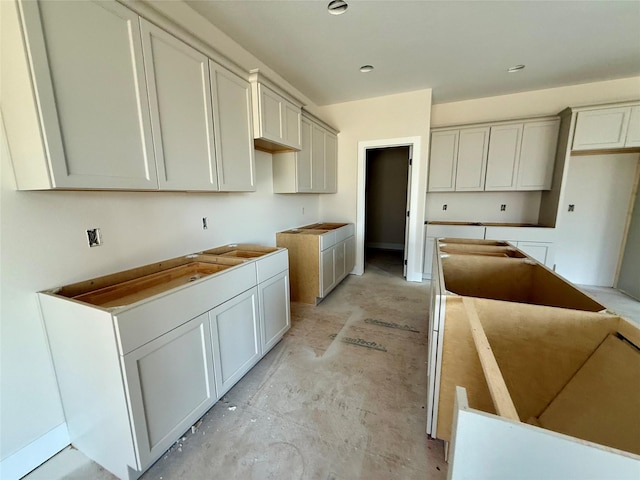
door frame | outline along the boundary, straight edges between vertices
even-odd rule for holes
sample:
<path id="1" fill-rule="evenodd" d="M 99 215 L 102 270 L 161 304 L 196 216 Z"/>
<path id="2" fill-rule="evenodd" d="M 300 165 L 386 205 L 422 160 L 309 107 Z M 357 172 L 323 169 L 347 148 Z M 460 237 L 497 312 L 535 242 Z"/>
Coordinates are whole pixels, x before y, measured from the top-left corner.
<path id="1" fill-rule="evenodd" d="M 421 136 L 364 141 L 358 142 L 358 167 L 356 213 L 356 265 L 353 272 L 361 276 L 364 272 L 364 249 L 365 211 L 366 195 L 365 191 L 366 181 L 366 154 L 368 149 L 409 146 L 411 158 L 417 160 L 411 166 L 409 171 L 410 177 L 409 181 L 410 193 L 409 207 L 411 213 L 408 220 L 408 233 L 405 239 L 407 264 L 406 281 L 422 282 L 423 231 L 424 197 L 420 195 L 420 176 L 421 142 Z"/>

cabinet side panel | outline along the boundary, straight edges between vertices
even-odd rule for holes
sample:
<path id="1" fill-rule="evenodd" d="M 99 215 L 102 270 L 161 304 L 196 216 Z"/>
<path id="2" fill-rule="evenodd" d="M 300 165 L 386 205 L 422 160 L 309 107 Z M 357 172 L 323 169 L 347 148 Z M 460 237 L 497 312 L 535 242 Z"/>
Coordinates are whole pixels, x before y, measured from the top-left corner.
<path id="1" fill-rule="evenodd" d="M 125 395 L 113 325 L 110 314 L 81 304 L 45 294 L 39 294 L 40 303 L 44 318 L 66 419 L 72 444 L 90 458 L 121 478 L 128 478 L 127 465 L 136 468 L 137 462 L 129 419 L 129 411 Z"/>
<path id="2" fill-rule="evenodd" d="M 304 303 L 315 304 L 316 300 L 320 293 L 319 246 L 318 236 L 294 234 L 282 233 L 276 233 L 276 246 L 288 248 L 289 262 L 291 293 L 291 301 L 296 301 Z"/>
<path id="3" fill-rule="evenodd" d="M 8 142 L 10 149 L 18 189 L 43 189 L 50 188 L 47 153 L 41 136 L 37 102 L 33 92 L 28 58 L 23 40 L 17 3 L 13 1 L 2 1 L 0 5 L 0 75 L 2 114 L 4 119 Z"/>

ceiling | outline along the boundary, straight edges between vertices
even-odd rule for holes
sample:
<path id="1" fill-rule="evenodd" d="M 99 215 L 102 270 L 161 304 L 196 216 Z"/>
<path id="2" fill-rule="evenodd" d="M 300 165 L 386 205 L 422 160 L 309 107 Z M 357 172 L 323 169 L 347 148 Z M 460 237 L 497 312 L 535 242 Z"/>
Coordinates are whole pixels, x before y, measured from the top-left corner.
<path id="1" fill-rule="evenodd" d="M 428 88 L 433 88 L 433 103 L 439 103 L 640 75 L 640 1 L 553 1 L 547 2 L 518 0 L 504 1 L 462 1 L 348 0 L 349 8 L 342 16 L 329 15 L 326 0 L 270 0 L 234 1 L 186 0 L 189 5 L 280 75 L 319 106 Z M 507 73 L 507 67 L 524 63 L 527 68 L 517 73 Z M 366 74 L 359 72 L 359 66 L 372 64 L 376 70 Z"/>

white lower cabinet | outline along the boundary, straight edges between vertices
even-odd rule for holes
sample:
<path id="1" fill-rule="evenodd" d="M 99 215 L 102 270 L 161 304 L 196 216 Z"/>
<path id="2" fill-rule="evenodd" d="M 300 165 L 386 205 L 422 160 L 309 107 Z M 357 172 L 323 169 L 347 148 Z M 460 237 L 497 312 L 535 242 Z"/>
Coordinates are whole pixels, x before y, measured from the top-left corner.
<path id="1" fill-rule="evenodd" d="M 233 245 L 226 249 L 236 256 L 217 256 L 213 254 L 193 254 L 38 293 L 71 442 L 76 448 L 119 478 L 135 480 L 280 340 L 290 325 L 288 252 L 284 249 Z M 168 282 L 170 287 L 162 289 L 162 282 Z"/>
<path id="2" fill-rule="evenodd" d="M 260 321 L 261 328 L 262 350 L 263 355 L 267 353 L 280 339 L 285 332 L 289 329 L 291 324 L 289 304 L 289 274 L 287 270 L 258 285 Z"/>
<path id="3" fill-rule="evenodd" d="M 425 248 L 423 262 L 423 279 L 431 279 L 432 266 L 434 251 L 435 239 L 447 237 L 452 238 L 481 239 L 485 239 L 485 227 L 478 225 L 458 225 L 438 224 L 434 223 L 425 225 Z"/>
<path id="4" fill-rule="evenodd" d="M 549 266 L 553 266 L 552 245 L 551 243 L 518 241 L 516 244 L 517 248 L 536 260 L 540 263 Z"/>
<path id="5" fill-rule="evenodd" d="M 261 357 L 257 289 L 255 287 L 226 302 L 209 312 L 211 324 L 211 336 L 214 349 L 214 367 L 216 371 L 216 386 L 219 397 L 228 391 Z"/>
<path id="6" fill-rule="evenodd" d="M 321 288 L 320 297 L 324 297 L 334 286 L 336 281 L 334 258 L 334 248 L 331 247 L 321 253 L 321 259 L 322 264 L 321 275 Z"/>
<path id="7" fill-rule="evenodd" d="M 204 314 L 137 349 L 123 357 L 125 378 L 131 406 L 131 420 L 137 447 L 137 455 L 140 469 L 146 468 L 176 441 L 174 440 L 185 431 L 214 404 L 217 398 L 214 382 L 214 372 L 208 315 Z"/>

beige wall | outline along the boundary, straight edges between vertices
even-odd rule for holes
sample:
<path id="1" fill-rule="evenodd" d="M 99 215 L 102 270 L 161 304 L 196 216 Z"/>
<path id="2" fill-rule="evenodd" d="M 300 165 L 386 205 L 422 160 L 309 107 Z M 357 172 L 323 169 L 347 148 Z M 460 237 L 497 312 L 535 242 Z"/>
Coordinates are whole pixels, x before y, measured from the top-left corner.
<path id="1" fill-rule="evenodd" d="M 418 91 L 326 106 L 319 109 L 321 115 L 339 130 L 338 153 L 338 193 L 334 195 L 325 195 L 320 198 L 320 216 L 325 220 L 355 222 L 357 211 L 357 190 L 359 171 L 358 152 L 358 143 L 398 138 L 415 137 L 420 138 L 421 150 L 419 154 L 413 153 L 413 174 L 417 181 L 411 194 L 416 205 L 414 219 L 422 219 L 424 215 L 424 193 L 426 189 L 426 177 L 431 109 L 431 89 Z M 409 271 L 421 272 L 423 240 L 415 240 L 409 239 Z M 356 271 L 363 268 L 362 236 L 358 240 Z M 416 257 L 412 258 L 411 250 L 416 253 Z"/>

